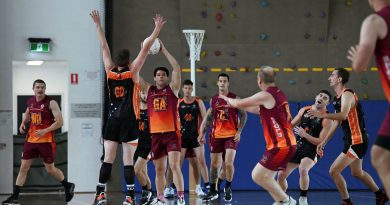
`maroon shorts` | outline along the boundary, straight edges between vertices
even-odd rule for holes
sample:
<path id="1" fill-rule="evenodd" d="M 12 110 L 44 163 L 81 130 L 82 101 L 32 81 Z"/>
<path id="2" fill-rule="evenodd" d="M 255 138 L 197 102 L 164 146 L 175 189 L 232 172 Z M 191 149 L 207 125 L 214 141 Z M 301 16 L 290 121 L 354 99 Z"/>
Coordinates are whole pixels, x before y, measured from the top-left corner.
<path id="1" fill-rule="evenodd" d="M 152 139 L 151 158 L 154 160 L 158 159 L 168 154 L 168 152 L 175 151 L 181 152 L 181 142 L 179 137 L 176 132 L 168 132 L 166 133 L 152 133 Z"/>
<path id="2" fill-rule="evenodd" d="M 296 145 L 288 147 L 282 148 L 276 148 L 268 150 L 265 151 L 262 158 L 259 162 L 261 165 L 270 170 L 274 171 L 285 170 L 289 161 L 294 156 L 296 149 Z"/>
<path id="3" fill-rule="evenodd" d="M 217 138 L 213 137 L 211 138 L 210 139 L 210 152 L 213 153 L 221 153 L 225 152 L 226 149 L 232 149 L 237 150 L 238 144 L 239 143 L 234 141 L 234 137 L 224 138 Z"/>
<path id="4" fill-rule="evenodd" d="M 186 149 L 185 158 L 195 158 L 196 156 L 196 152 L 195 154 L 194 148 L 190 148 L 192 149 Z"/>
<path id="5" fill-rule="evenodd" d="M 27 160 L 37 158 L 42 158 L 45 163 L 50 164 L 54 162 L 55 149 L 56 145 L 55 143 L 35 143 L 25 142 L 24 147 L 23 145 L 22 159 Z"/>

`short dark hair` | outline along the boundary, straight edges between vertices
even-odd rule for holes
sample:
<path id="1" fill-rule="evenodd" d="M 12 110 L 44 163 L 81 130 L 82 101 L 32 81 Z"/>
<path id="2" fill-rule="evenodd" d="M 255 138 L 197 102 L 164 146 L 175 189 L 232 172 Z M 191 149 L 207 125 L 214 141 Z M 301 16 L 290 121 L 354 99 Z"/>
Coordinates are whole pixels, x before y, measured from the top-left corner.
<path id="1" fill-rule="evenodd" d="M 185 85 L 189 85 L 193 86 L 193 82 L 191 80 L 187 79 L 183 81 L 183 87 Z"/>
<path id="2" fill-rule="evenodd" d="M 160 70 L 165 72 L 168 78 L 169 76 L 169 70 L 165 67 L 157 67 L 156 69 L 155 67 L 154 73 L 154 77 L 156 77 L 157 72 Z"/>
<path id="3" fill-rule="evenodd" d="M 229 80 L 227 81 L 230 81 L 230 78 L 228 74 L 224 73 L 220 73 L 218 76 L 218 80 L 220 77 L 225 77 Z"/>
<path id="4" fill-rule="evenodd" d="M 332 96 L 330 92 L 329 91 L 324 89 L 325 90 L 322 90 L 318 93 L 323 93 L 327 95 L 328 95 L 329 99 L 330 102 L 332 100 Z"/>
<path id="5" fill-rule="evenodd" d="M 121 49 L 120 51 L 119 49 L 117 56 L 116 55 L 115 59 L 117 66 L 124 67 L 128 66 L 130 59 L 130 51 L 127 49 Z"/>
<path id="6" fill-rule="evenodd" d="M 46 83 L 41 79 L 38 79 L 33 82 L 33 87 L 35 87 L 35 84 L 40 83 L 44 84 L 46 87 Z"/>
<path id="7" fill-rule="evenodd" d="M 346 84 L 349 80 L 350 73 L 349 72 L 349 71 L 344 68 L 340 68 L 342 67 L 334 69 L 338 71 L 337 73 L 338 77 L 341 77 L 342 79 L 342 84 Z"/>

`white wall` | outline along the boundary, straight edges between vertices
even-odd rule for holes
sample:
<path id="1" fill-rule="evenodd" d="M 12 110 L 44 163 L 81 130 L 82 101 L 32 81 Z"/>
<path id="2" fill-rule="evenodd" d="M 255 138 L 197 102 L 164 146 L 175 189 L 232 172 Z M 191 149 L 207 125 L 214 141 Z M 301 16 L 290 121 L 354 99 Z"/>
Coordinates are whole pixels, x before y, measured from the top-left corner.
<path id="1" fill-rule="evenodd" d="M 39 59 L 56 61 L 60 60 L 68 62 L 68 76 L 58 76 L 58 78 L 69 78 L 69 73 L 78 73 L 80 81 L 78 85 L 70 85 L 69 80 L 67 85 L 69 90 L 69 103 L 102 103 L 102 77 L 101 55 L 95 28 L 89 16 L 89 12 L 94 9 L 103 10 L 103 0 L 69 0 L 65 1 L 59 0 L 1 0 L 0 5 L 0 43 L 7 48 L 0 53 L 0 110 L 12 110 L 12 77 L 12 61 L 19 61 Z M 94 191 L 98 178 L 98 171 L 100 167 L 100 157 L 102 149 L 100 143 L 101 131 L 101 118 L 69 118 L 68 161 L 68 179 L 76 183 L 76 191 Z M 12 149 L 8 149 L 6 154 L 1 153 L 0 186 L 0 193 L 11 193 L 13 184 L 12 179 L 12 169 L 13 165 L 12 156 Z M 30 53 L 28 49 L 29 44 L 27 37 L 48 37 L 52 39 L 51 52 L 47 54 Z M 94 126 L 93 137 L 81 137 L 81 123 L 89 123 Z M 0 128 L 1 136 L 0 140 L 6 139 L 7 147 L 12 147 L 12 129 Z M 97 78 L 91 78 L 86 75 L 94 72 L 98 74 Z"/>

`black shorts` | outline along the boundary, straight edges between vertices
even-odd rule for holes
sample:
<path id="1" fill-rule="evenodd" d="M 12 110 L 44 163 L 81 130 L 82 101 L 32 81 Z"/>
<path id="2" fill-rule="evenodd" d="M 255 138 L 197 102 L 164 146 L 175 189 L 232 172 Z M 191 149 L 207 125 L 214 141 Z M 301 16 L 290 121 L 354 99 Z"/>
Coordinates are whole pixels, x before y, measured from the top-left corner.
<path id="1" fill-rule="evenodd" d="M 199 147 L 200 145 L 197 139 L 197 138 L 192 137 L 190 138 L 186 138 L 188 137 L 184 138 L 182 136 L 181 141 L 181 146 L 182 148 L 191 149 Z"/>
<path id="2" fill-rule="evenodd" d="M 356 159 L 363 159 L 368 149 L 368 142 L 365 143 L 364 143 L 353 145 L 345 145 L 343 151 L 341 151 L 349 157 L 349 158 Z"/>
<path id="3" fill-rule="evenodd" d="M 138 139 L 139 133 L 138 126 L 138 122 L 135 120 L 119 118 L 116 118 L 112 119 L 108 119 L 105 127 L 103 139 L 118 142 L 120 143 L 125 142 L 125 143 Z"/>
<path id="4" fill-rule="evenodd" d="M 297 149 L 294 155 L 290 160 L 289 162 L 293 163 L 300 164 L 302 159 L 306 157 L 311 159 L 315 162 L 317 162 L 318 158 L 316 151 L 317 150 L 311 151 L 313 150 L 309 151 L 302 149 Z"/>
<path id="5" fill-rule="evenodd" d="M 137 158 L 140 157 L 146 160 L 147 160 L 149 155 L 151 151 L 151 138 L 150 133 L 146 132 L 140 132 L 141 135 L 140 136 L 138 141 L 138 145 L 136 150 L 134 154 L 134 162 L 136 162 Z"/>
<path id="6" fill-rule="evenodd" d="M 390 137 L 388 136 L 383 136 L 379 135 L 379 137 L 378 135 L 375 142 L 375 146 L 376 145 L 388 150 L 389 152 L 390 150 Z"/>

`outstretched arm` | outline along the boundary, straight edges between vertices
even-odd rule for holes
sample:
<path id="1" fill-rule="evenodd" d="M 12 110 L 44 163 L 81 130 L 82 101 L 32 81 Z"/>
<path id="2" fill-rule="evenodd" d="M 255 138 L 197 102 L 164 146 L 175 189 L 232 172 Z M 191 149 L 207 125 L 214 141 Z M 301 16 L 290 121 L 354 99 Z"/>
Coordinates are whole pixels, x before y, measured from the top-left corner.
<path id="1" fill-rule="evenodd" d="M 155 14 L 157 15 L 153 18 L 155 25 L 155 27 L 152 33 L 146 40 L 145 44 L 142 46 L 140 51 L 138 55 L 132 63 L 132 67 L 131 69 L 133 73 L 133 80 L 138 83 L 138 78 L 140 70 L 142 67 L 145 61 L 148 54 L 148 52 L 155 40 L 158 36 L 166 21 L 164 21 L 163 17 L 159 14 Z"/>
<path id="2" fill-rule="evenodd" d="M 180 90 L 181 78 L 181 71 L 180 66 L 177 61 L 169 52 L 161 41 L 160 42 L 162 49 L 161 51 L 169 62 L 173 70 L 172 72 L 172 76 L 170 84 L 170 86 L 175 94 L 176 94 L 177 97 Z"/>
<path id="3" fill-rule="evenodd" d="M 326 135 L 323 139 L 321 143 L 317 145 L 317 152 L 321 157 L 323 154 L 323 150 L 327 142 L 332 138 L 340 123 L 339 121 L 334 120 L 332 121 L 331 122 L 330 128 L 327 132 Z"/>
<path id="4" fill-rule="evenodd" d="M 296 127 L 300 122 L 302 117 L 305 110 L 304 108 L 301 108 L 298 113 L 293 119 L 291 122 L 292 127 Z"/>
<path id="5" fill-rule="evenodd" d="M 263 105 L 268 108 L 272 108 L 275 104 L 275 100 L 272 96 L 272 95 L 267 92 L 262 91 L 255 94 L 249 97 L 241 99 L 236 98 L 236 99 L 225 97 L 227 96 L 220 95 L 219 97 L 225 100 L 230 106 L 242 109 L 249 108 L 260 107 L 258 106 Z"/>
<path id="6" fill-rule="evenodd" d="M 354 95 L 350 92 L 345 92 L 342 94 L 341 103 L 341 111 L 337 113 L 321 113 L 317 111 L 311 110 L 308 111 L 309 116 L 323 118 L 340 121 L 346 120 L 348 116 L 348 114 L 351 108 L 357 103 L 355 100 Z"/>
<path id="7" fill-rule="evenodd" d="M 151 85 L 151 84 L 147 82 L 140 76 L 139 75 L 139 79 L 140 87 L 142 92 L 147 93 Z"/>
<path id="8" fill-rule="evenodd" d="M 100 16 L 98 11 L 97 10 L 93 10 L 90 14 L 91 17 L 95 24 L 99 39 L 100 44 L 102 49 L 103 57 L 103 61 L 106 73 L 110 71 L 115 65 L 113 61 L 112 60 L 110 50 L 104 33 L 101 25 Z"/>
<path id="9" fill-rule="evenodd" d="M 359 44 L 354 47 L 352 46 L 348 52 L 347 58 L 352 61 L 352 67 L 354 71 L 366 71 L 369 64 L 370 60 L 374 53 L 377 39 L 383 39 L 387 35 L 388 29 L 386 23 L 383 18 L 376 14 L 372 14 L 363 21 L 360 33 L 360 37 Z"/>

